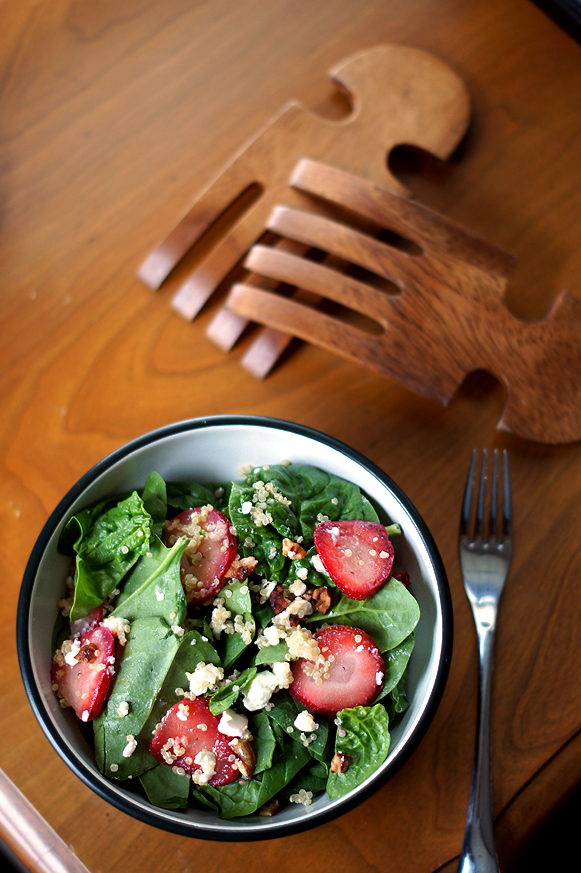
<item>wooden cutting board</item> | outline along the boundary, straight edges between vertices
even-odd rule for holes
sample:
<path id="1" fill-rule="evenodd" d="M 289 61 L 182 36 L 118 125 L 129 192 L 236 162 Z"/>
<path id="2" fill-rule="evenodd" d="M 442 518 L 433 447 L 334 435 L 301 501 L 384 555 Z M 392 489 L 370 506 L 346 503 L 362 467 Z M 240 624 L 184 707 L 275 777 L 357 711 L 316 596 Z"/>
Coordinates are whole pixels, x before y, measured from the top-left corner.
<path id="1" fill-rule="evenodd" d="M 389 171 L 388 156 L 394 147 L 403 144 L 419 147 L 444 161 L 459 143 L 470 121 L 470 102 L 464 83 L 447 65 L 431 54 L 405 46 L 385 45 L 356 54 L 329 71 L 332 79 L 348 95 L 354 111 L 339 123 L 319 118 L 294 101 L 288 104 L 251 139 L 197 196 L 185 215 L 145 259 L 138 272 L 141 279 L 152 288 L 159 288 L 186 253 L 192 251 L 194 268 L 173 298 L 172 307 L 186 319 L 193 319 L 225 279 L 231 278 L 247 259 L 243 284 L 274 292 L 281 289 L 276 276 L 254 271 L 261 259 L 252 257 L 252 248 L 258 241 L 307 262 L 316 246 L 300 228 L 300 216 L 318 215 L 325 222 L 329 243 L 322 252 L 323 266 L 336 272 L 347 269 L 352 262 L 349 252 L 342 252 L 332 222 L 348 226 L 365 235 L 377 235 L 378 223 L 390 230 L 389 208 L 366 214 L 341 203 L 341 185 L 336 186 L 332 200 L 313 195 L 313 189 L 292 183 L 304 161 L 325 164 L 406 200 L 408 193 Z M 424 239 L 446 279 L 437 283 L 410 258 L 410 277 L 421 294 L 405 297 L 407 335 L 398 357 L 365 352 L 320 339 L 306 328 L 293 333 L 376 368 L 421 394 L 446 404 L 474 362 L 483 362 L 507 387 L 507 403 L 498 427 L 538 442 L 565 443 L 581 439 L 581 301 L 563 291 L 545 320 L 527 326 L 510 315 L 503 301 L 507 279 L 514 266 L 514 258 L 487 241 L 478 240 L 480 278 L 466 281 L 471 272 L 456 251 L 446 264 L 446 239 L 475 236 L 462 228 Z M 250 321 L 267 324 L 242 361 L 256 376 L 265 377 L 293 335 L 292 322 L 281 322 L 263 296 L 241 295 L 238 285 L 209 325 L 208 334 L 224 351 L 232 347 Z M 306 262 L 302 285 L 284 289 L 305 306 L 318 305 L 321 299 L 316 283 L 309 283 Z M 282 207 L 293 210 L 299 228 L 292 234 L 281 231 L 274 219 Z M 438 326 L 427 324 L 421 312 L 414 318 L 414 298 L 425 312 L 438 313 L 447 330 L 437 346 Z M 420 349 L 425 346 L 431 336 L 430 372 L 422 372 Z M 375 272 L 389 279 L 391 275 L 378 267 Z M 397 284 L 406 292 L 405 276 Z M 430 296 L 437 297 L 437 306 L 430 305 Z M 389 330 L 389 305 L 384 329 Z M 460 365 L 455 349 L 463 350 Z"/>

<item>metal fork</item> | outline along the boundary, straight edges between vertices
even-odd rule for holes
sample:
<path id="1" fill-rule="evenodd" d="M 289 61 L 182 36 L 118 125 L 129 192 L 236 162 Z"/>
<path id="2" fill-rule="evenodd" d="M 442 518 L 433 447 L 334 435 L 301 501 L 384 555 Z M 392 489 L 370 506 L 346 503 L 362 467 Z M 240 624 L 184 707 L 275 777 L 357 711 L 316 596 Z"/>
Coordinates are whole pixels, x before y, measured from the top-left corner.
<path id="1" fill-rule="evenodd" d="M 509 568 L 512 542 L 511 536 L 512 516 L 510 474 L 507 452 L 503 451 L 502 496 L 502 511 L 499 517 L 499 450 L 494 450 L 490 495 L 487 502 L 487 475 L 488 451 L 484 449 L 475 510 L 473 514 L 474 485 L 477 451 L 473 451 L 464 493 L 459 532 L 459 556 L 464 586 L 472 608 L 478 638 L 479 658 L 478 721 L 470 796 L 464 839 L 458 869 L 459 873 L 498 873 L 499 869 L 494 835 L 491 768 L 491 746 L 490 727 L 493 648 L 498 606 Z M 488 501 L 489 505 L 486 525 L 485 508 Z"/>

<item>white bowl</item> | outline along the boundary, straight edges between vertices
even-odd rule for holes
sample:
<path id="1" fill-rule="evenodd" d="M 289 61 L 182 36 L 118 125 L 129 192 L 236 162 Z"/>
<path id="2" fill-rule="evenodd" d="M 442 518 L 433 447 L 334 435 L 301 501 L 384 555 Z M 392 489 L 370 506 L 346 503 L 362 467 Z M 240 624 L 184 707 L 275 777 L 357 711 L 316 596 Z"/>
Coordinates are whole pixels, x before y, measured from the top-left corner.
<path id="1" fill-rule="evenodd" d="M 446 574 L 435 543 L 418 512 L 389 476 L 354 450 L 324 434 L 291 422 L 253 416 L 231 415 L 187 420 L 152 431 L 119 448 L 86 473 L 60 502 L 41 531 L 26 567 L 20 594 L 17 622 L 17 644 L 22 678 L 33 710 L 51 744 L 75 774 L 101 797 L 137 819 L 169 831 L 204 839 L 251 840 L 282 837 L 326 822 L 359 804 L 394 774 L 413 751 L 424 734 L 437 708 L 447 678 L 452 645 L 452 610 Z M 253 816 L 231 821 L 219 819 L 213 812 L 195 809 L 167 810 L 151 806 L 140 789 L 109 781 L 98 771 L 91 748 L 71 710 L 62 710 L 51 688 L 51 636 L 69 560 L 57 552 L 58 537 L 66 521 L 76 510 L 109 496 L 142 487 L 149 473 L 156 470 L 168 481 L 222 481 L 238 478 L 241 466 L 284 462 L 311 464 L 357 484 L 373 502 L 381 517 L 400 523 L 405 535 L 397 540 L 397 561 L 411 573 L 411 590 L 420 605 L 421 617 L 415 632 L 416 644 L 408 667 L 408 710 L 392 732 L 390 752 L 386 760 L 369 779 L 341 799 L 331 800 L 324 793 L 308 807 L 293 803 L 272 817 Z"/>

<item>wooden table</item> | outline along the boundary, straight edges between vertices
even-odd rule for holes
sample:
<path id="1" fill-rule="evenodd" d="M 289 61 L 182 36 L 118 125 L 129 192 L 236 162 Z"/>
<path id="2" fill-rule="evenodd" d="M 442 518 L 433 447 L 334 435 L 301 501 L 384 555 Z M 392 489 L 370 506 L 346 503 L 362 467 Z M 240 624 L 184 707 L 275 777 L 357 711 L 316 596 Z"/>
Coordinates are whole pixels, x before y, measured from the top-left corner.
<path id="1" fill-rule="evenodd" d="M 496 431 L 504 396 L 502 386 L 484 373 L 468 377 L 447 409 L 412 394 L 389 380 L 314 347 L 299 344 L 264 382 L 251 377 L 240 365 L 248 337 L 226 355 L 204 333 L 221 300 L 214 297 L 195 322 L 186 322 L 170 308 L 181 271 L 154 294 L 135 277 L 141 260 L 237 147 L 291 98 L 334 120 L 349 111 L 325 72 L 353 52 L 381 43 L 403 43 L 435 53 L 463 77 L 473 101 L 469 133 L 447 164 L 402 154 L 394 166 L 416 199 L 467 225 L 520 259 L 506 297 L 512 312 L 524 320 L 541 319 L 562 287 L 581 296 L 581 46 L 528 0 L 284 0 L 196 3 L 180 0 L 5 0 L 0 9 L 0 252 L 2 299 L 0 452 L 2 469 L 2 574 L 1 768 L 90 871 L 247 871 L 259 866 L 285 873 L 303 868 L 350 873 L 453 870 L 461 843 L 468 798 L 476 713 L 476 641 L 470 610 L 461 585 L 456 550 L 459 503 L 472 446 L 507 447 L 512 459 L 516 529 L 514 559 L 498 626 L 493 708 L 494 792 L 499 855 L 507 871 L 542 820 L 581 782 L 581 555 L 578 532 L 581 455 L 579 444 L 551 448 Z M 16 602 L 26 559 L 51 509 L 87 468 L 130 438 L 174 420 L 218 413 L 252 413 L 293 419 L 343 439 L 378 464 L 406 490 L 432 530 L 449 573 L 455 616 L 455 644 L 450 676 L 440 708 L 421 745 L 400 772 L 365 804 L 331 824 L 299 836 L 255 844 L 216 844 L 168 834 L 135 821 L 108 805 L 77 780 L 52 750 L 31 712 L 20 680 L 14 641 Z"/>

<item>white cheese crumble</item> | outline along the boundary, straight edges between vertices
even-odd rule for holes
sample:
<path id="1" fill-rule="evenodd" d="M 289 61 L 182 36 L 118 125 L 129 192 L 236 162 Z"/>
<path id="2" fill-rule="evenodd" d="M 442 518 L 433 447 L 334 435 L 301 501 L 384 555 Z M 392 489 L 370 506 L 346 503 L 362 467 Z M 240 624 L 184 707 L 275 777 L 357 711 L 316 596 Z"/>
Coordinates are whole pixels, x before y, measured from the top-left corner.
<path id="1" fill-rule="evenodd" d="M 137 747 L 137 741 L 133 735 L 127 735 L 126 740 L 127 740 L 127 744 L 123 750 L 123 757 L 127 758 L 131 757 Z"/>
<path id="2" fill-rule="evenodd" d="M 192 775 L 192 781 L 199 785 L 207 784 L 215 774 L 216 756 L 211 750 L 203 750 L 198 752 L 194 759 L 194 763 L 201 767 L 201 770 L 194 771 Z"/>
<path id="3" fill-rule="evenodd" d="M 226 736 L 242 738 L 246 733 L 248 729 L 248 717 L 237 713 L 229 708 L 222 713 L 217 730 Z"/>
<path id="4" fill-rule="evenodd" d="M 243 690 L 244 706 L 250 711 L 255 711 L 263 709 L 270 700 L 271 696 L 279 687 L 279 683 L 275 674 L 270 671 L 266 670 L 257 674 L 252 680 L 247 688 Z"/>
<path id="5" fill-rule="evenodd" d="M 294 727 L 301 732 L 309 733 L 316 731 L 319 726 L 315 721 L 311 713 L 307 710 L 302 710 L 297 716 L 294 722 Z"/>
<path id="6" fill-rule="evenodd" d="M 186 672 L 186 676 L 189 682 L 189 692 L 197 697 L 205 694 L 224 678 L 224 670 L 211 664 L 206 665 L 204 662 L 200 662 L 196 667 L 193 673 Z"/>

